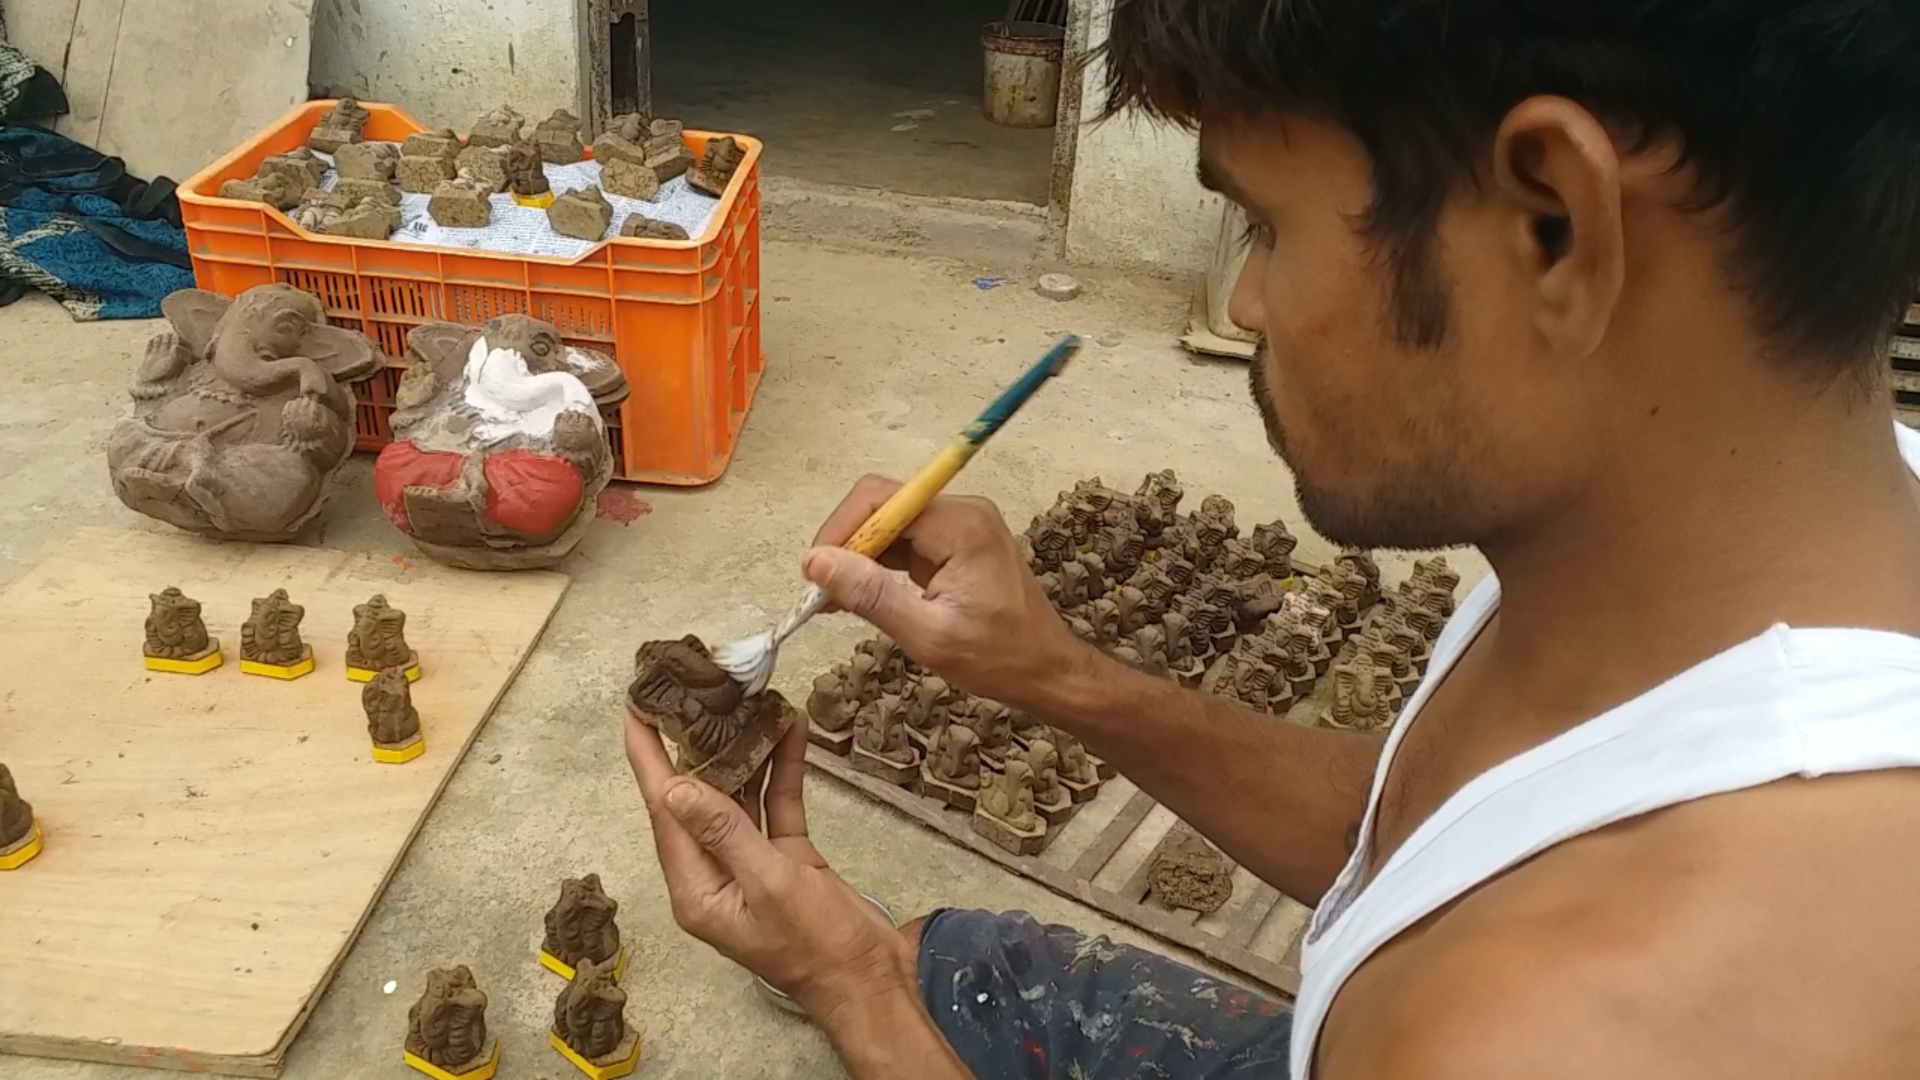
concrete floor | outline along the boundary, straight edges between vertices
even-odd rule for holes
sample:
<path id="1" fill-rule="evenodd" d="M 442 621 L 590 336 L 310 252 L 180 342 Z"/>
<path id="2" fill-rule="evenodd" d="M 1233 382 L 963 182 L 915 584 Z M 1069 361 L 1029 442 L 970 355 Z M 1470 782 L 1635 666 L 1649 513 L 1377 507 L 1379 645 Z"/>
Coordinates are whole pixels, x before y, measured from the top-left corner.
<path id="1" fill-rule="evenodd" d="M 654 108 L 658 115 L 682 117 L 689 126 L 752 133 L 776 148 L 765 161 L 767 171 L 820 183 L 844 184 L 910 194 L 1047 203 L 1053 131 L 995 127 L 982 116 L 982 26 L 1005 15 L 1001 0 L 924 0 L 910 4 L 876 0 L 710 0 L 699 4 L 657 4 L 651 9 Z"/>
<path id="2" fill-rule="evenodd" d="M 800 587 L 796 562 L 819 520 L 864 471 L 911 472 L 1011 376 L 1065 331 L 1099 339 L 955 485 L 994 497 L 1022 524 L 1075 479 L 1096 474 L 1129 487 L 1147 468 L 1174 467 L 1191 492 L 1228 494 L 1249 522 L 1280 516 L 1301 532 L 1288 474 L 1271 456 L 1247 400 L 1244 366 L 1192 361 L 1172 343 L 1185 321 L 1186 293 L 1163 283 L 1087 277 L 1084 297 L 1065 305 L 1036 297 L 1016 242 L 995 262 L 944 258 L 927 239 L 945 229 L 975 238 L 993 231 L 943 222 L 916 233 L 916 255 L 795 242 L 792 222 L 809 234 L 832 205 L 808 196 L 773 198 L 764 261 L 768 372 L 728 476 L 705 490 L 630 489 L 653 509 L 627 526 L 601 520 L 567 567 L 576 581 L 540 644 L 452 781 L 288 1058 L 288 1080 L 410 1076 L 398 1059 L 407 1008 L 431 965 L 469 963 L 492 1000 L 488 1020 L 505 1045 L 503 1077 L 560 1079 L 573 1074 L 544 1041 L 557 981 L 534 966 L 541 916 L 562 876 L 597 870 L 621 905 L 620 922 L 634 957 L 626 985 L 648 1045 L 640 1075 L 657 1078 L 837 1076 L 829 1046 L 807 1022 L 773 1010 L 756 997 L 746 976 L 673 926 L 643 811 L 620 749 L 619 700 L 637 642 L 694 631 L 720 641 L 767 627 Z M 0 311 L 0 347 L 13 378 L 0 428 L 0 583 L 11 582 L 77 525 L 164 531 L 116 502 L 106 482 L 102 447 L 150 324 L 75 325 L 53 304 L 37 297 Z M 909 917 L 941 904 L 1021 910 L 1139 943 L 1148 940 L 945 841 L 818 775 L 808 787 L 812 824 L 821 848 L 848 879 Z M 386 553 L 410 550 L 373 504 L 368 459 L 349 466 L 333 507 L 305 543 Z M 778 686 L 795 696 L 864 634 L 862 626 L 844 618 L 820 620 L 785 649 Z M 129 1080 L 151 1072 L 0 1057 L 0 1074 L 15 1080 Z M 1020 283 L 981 291 L 973 277 L 1015 273 Z M 1301 556 L 1324 561 L 1329 548 L 1309 536 Z"/>

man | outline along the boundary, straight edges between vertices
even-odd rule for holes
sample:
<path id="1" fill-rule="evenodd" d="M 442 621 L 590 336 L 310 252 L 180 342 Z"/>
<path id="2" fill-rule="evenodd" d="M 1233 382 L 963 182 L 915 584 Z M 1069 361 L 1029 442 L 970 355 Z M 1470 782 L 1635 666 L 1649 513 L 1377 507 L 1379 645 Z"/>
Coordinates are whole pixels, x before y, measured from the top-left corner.
<path id="1" fill-rule="evenodd" d="M 1920 1075 L 1920 934 L 1908 912 L 1920 882 L 1920 637 L 1920 506 L 1911 472 L 1920 439 L 1896 432 L 1883 383 L 1887 334 L 1915 293 L 1920 236 L 1920 7 L 1894 0 L 1117 0 L 1108 48 L 1109 100 L 1197 125 L 1203 178 L 1247 210 L 1254 244 L 1231 304 L 1235 320 L 1264 336 L 1253 393 L 1311 524 L 1338 544 L 1398 549 L 1477 544 L 1497 574 L 1463 603 L 1391 739 L 1300 729 L 1132 672 L 1078 644 L 1050 613 L 992 506 L 943 498 L 913 528 L 888 564 L 910 569 L 916 587 L 845 551 L 810 551 L 805 574 L 940 675 L 1070 730 L 1250 870 L 1317 909 L 1289 1036 L 1295 1080 L 1908 1077 Z M 668 772 L 656 741 L 631 738 L 678 915 L 687 929 L 796 994 L 825 1026 L 855 1076 L 1244 1075 L 1287 1034 L 1189 1028 L 1186 1040 L 1225 1052 L 1118 1066 L 1069 1034 L 1054 992 L 1095 994 L 1084 971 L 1006 918 L 944 912 L 904 940 L 869 918 L 803 839 L 796 738 L 766 795 L 769 841 L 726 799 Z M 954 970 L 976 984 L 1041 990 L 959 1008 L 929 972 Z M 869 480 L 831 517 L 818 542 L 836 544 L 891 488 Z M 978 1034 L 995 1023 L 1097 1061 L 1040 1059 Z M 1123 1010 L 1103 1018 L 1120 1039 L 1136 1018 Z"/>

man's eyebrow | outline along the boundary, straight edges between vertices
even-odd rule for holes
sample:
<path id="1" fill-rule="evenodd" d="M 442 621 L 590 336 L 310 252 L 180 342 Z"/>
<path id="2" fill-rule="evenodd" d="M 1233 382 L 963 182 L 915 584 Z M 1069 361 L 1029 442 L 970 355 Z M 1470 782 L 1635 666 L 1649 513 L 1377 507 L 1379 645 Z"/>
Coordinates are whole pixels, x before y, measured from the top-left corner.
<path id="1" fill-rule="evenodd" d="M 1246 200 L 1242 191 L 1219 167 L 1204 157 L 1198 157 L 1196 167 L 1196 180 L 1206 190 L 1220 194 L 1234 202 L 1245 205 Z"/>

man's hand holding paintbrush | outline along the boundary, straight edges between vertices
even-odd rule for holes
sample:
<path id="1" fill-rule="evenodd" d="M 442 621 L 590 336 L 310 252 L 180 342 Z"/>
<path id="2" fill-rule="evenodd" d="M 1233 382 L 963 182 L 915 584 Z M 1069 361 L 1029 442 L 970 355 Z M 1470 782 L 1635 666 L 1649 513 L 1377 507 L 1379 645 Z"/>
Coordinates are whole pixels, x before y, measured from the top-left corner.
<path id="1" fill-rule="evenodd" d="M 741 802 L 677 771 L 657 731 L 630 714 L 626 722 L 627 754 L 648 805 L 676 919 L 682 927 L 793 998 L 826 1028 L 855 1075 L 962 1076 L 965 1072 L 919 1002 L 913 926 L 901 934 L 831 870 L 808 837 L 802 791 L 808 729 L 794 724 L 776 749 L 763 782 L 750 783 Z M 940 497 L 938 492 L 1060 367 L 1078 344 L 1071 336 L 1057 345 L 905 485 L 872 477 L 861 482 L 824 525 L 801 569 L 813 586 L 775 630 L 720 649 L 714 658 L 753 694 L 765 690 L 781 643 L 816 613 L 838 607 L 891 630 L 910 654 L 950 669 L 961 687 L 1017 686 L 1059 669 L 1058 663 L 1084 651 L 1050 609 L 995 508 L 983 499 Z M 1054 649 L 1006 647 L 1037 633 Z"/>
<path id="2" fill-rule="evenodd" d="M 829 868 L 808 837 L 802 790 L 807 729 L 795 724 L 774 754 L 764 792 L 764 832 L 746 807 L 702 783 L 678 774 L 656 730 L 629 716 L 626 728 L 627 752 L 648 805 L 676 919 L 684 929 L 796 999 L 827 1031 L 856 1075 L 942 1077 L 967 1075 L 919 1004 L 914 924 L 898 932 Z M 829 519 L 802 562 L 803 573 L 834 605 L 883 627 L 910 653 L 947 672 L 964 687 L 1024 688 L 1044 686 L 1068 668 L 1090 664 L 1092 653 L 1066 629 L 1040 592 L 997 510 L 985 499 L 937 497 L 877 562 L 840 546 L 900 485 L 872 476 L 860 483 Z"/>

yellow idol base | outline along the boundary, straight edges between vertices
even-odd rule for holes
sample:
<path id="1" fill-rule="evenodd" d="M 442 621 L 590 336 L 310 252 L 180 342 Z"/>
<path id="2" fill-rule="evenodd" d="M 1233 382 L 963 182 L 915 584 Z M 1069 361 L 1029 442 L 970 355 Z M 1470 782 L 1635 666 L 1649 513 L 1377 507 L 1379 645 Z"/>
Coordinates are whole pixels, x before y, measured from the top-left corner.
<path id="1" fill-rule="evenodd" d="M 569 981 L 575 977 L 575 968 L 543 949 L 539 952 L 539 960 L 542 966 Z M 620 952 L 616 955 L 614 976 L 616 983 L 623 979 L 627 963 L 627 953 L 623 946 Z"/>
<path id="2" fill-rule="evenodd" d="M 316 669 L 311 646 L 307 646 L 301 659 L 290 665 L 278 665 L 243 659 L 241 663 L 241 669 L 244 674 L 253 675 L 289 681 L 311 673 Z"/>
<path id="3" fill-rule="evenodd" d="M 201 675 L 220 667 L 224 659 L 217 640 L 212 640 L 207 650 L 195 657 L 178 659 L 144 656 L 144 662 L 147 669 L 160 672 L 188 675 Z"/>
<path id="4" fill-rule="evenodd" d="M 592 1080 L 613 1080 L 630 1075 L 635 1069 L 641 1055 L 641 1041 L 637 1032 L 629 1029 L 625 1039 L 614 1052 L 600 1059 L 590 1060 L 583 1057 L 575 1051 L 557 1034 L 550 1031 L 550 1040 L 553 1046 L 577 1068 Z"/>
<path id="5" fill-rule="evenodd" d="M 410 1052 L 404 1052 L 404 1060 L 407 1065 L 437 1080 L 490 1080 L 496 1075 L 501 1051 L 497 1039 L 492 1039 L 487 1053 L 476 1059 L 478 1064 L 470 1063 L 464 1067 L 465 1071 L 456 1072 L 436 1066 Z"/>
<path id="6" fill-rule="evenodd" d="M 40 854 L 43 848 L 43 840 L 41 831 L 36 819 L 33 824 L 29 835 L 8 848 L 0 850 L 0 871 L 8 871 L 20 868 Z"/>
<path id="7" fill-rule="evenodd" d="M 366 683 L 373 681 L 380 673 L 376 670 L 348 666 L 346 670 L 348 678 L 352 681 Z M 416 682 L 421 678 L 422 669 L 416 652 L 405 672 L 406 677 L 409 682 Z"/>
<path id="8" fill-rule="evenodd" d="M 376 743 L 372 744 L 373 759 L 377 762 L 391 764 L 402 764 L 413 760 L 424 754 L 426 748 L 423 733 L 398 746 L 386 746 Z"/>

